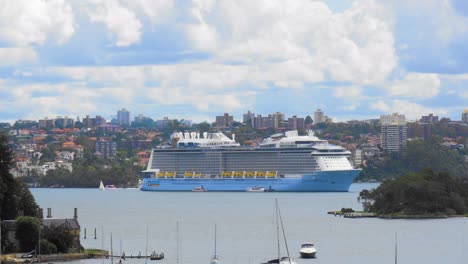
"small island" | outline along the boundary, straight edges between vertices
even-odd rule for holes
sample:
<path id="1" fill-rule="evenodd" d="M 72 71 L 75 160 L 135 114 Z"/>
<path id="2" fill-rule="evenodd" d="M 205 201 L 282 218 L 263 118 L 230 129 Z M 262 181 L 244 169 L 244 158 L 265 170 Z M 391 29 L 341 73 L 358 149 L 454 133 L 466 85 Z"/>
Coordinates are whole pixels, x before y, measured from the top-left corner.
<path id="1" fill-rule="evenodd" d="M 468 180 L 461 177 L 454 177 L 444 172 L 435 172 L 429 168 L 418 173 L 410 173 L 394 179 L 384 181 L 378 188 L 370 190 L 364 190 L 360 192 L 358 199 L 363 205 L 364 211 L 363 217 L 366 215 L 383 218 L 395 218 L 399 219 L 404 218 L 412 219 L 439 218 L 443 218 L 468 215 Z"/>

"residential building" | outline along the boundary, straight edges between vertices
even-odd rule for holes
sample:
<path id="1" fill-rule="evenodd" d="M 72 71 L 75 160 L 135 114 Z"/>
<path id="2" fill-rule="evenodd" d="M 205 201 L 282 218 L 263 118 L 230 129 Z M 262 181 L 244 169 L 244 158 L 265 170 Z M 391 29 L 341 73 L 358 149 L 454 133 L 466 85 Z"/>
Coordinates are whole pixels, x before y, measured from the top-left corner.
<path id="1" fill-rule="evenodd" d="M 66 117 L 68 116 L 63 117 L 59 116 L 55 118 L 55 127 L 62 129 L 65 128 L 72 128 L 74 125 L 74 120 L 71 118 Z"/>
<path id="2" fill-rule="evenodd" d="M 89 117 L 89 115 L 87 115 L 82 121 L 83 127 L 86 128 L 94 129 L 101 125 L 106 124 L 106 120 L 102 117 L 98 115 L 94 118 Z"/>
<path id="3" fill-rule="evenodd" d="M 115 156 L 117 151 L 117 145 L 115 141 L 106 140 L 102 139 L 100 139 L 96 141 L 96 145 L 95 149 L 96 155 L 100 155 L 101 156 L 105 159 Z"/>
<path id="4" fill-rule="evenodd" d="M 464 123 L 468 124 L 468 109 L 465 109 L 463 113 L 462 114 L 462 119 L 461 117 L 462 123 Z"/>
<path id="5" fill-rule="evenodd" d="M 438 121 L 438 116 L 434 116 L 432 113 L 427 116 L 422 116 L 420 120 L 420 123 L 430 124 L 434 124 L 438 123 L 439 119 Z"/>
<path id="6" fill-rule="evenodd" d="M 407 129 L 405 115 L 398 115 L 396 112 L 391 115 L 381 115 L 381 146 L 384 151 L 391 152 L 404 152 L 406 149 Z"/>
<path id="7" fill-rule="evenodd" d="M 266 117 L 261 116 L 263 115 L 258 114 L 254 119 L 254 128 L 259 129 L 274 127 L 274 118 L 270 116 Z"/>
<path id="8" fill-rule="evenodd" d="M 289 118 L 288 119 L 288 129 L 292 130 L 303 129 L 304 129 L 304 118 L 298 118 L 298 117 L 294 115 L 293 117 Z"/>
<path id="9" fill-rule="evenodd" d="M 39 128 L 42 128 L 51 129 L 55 127 L 55 123 L 54 119 L 49 119 L 46 117 L 47 118 L 41 119 L 39 121 Z"/>
<path id="10" fill-rule="evenodd" d="M 170 125 L 173 125 L 175 121 L 174 119 L 170 119 L 167 117 L 163 117 L 163 119 L 161 120 L 156 120 L 155 122 L 155 126 L 159 129 L 165 128 L 166 127 Z"/>
<path id="11" fill-rule="evenodd" d="M 255 113 L 250 112 L 250 109 L 248 112 L 243 114 L 243 123 L 247 124 L 253 127 L 254 127 L 254 123 Z"/>
<path id="12" fill-rule="evenodd" d="M 233 121 L 233 116 L 229 115 L 228 113 L 224 113 L 224 115 L 220 116 L 216 116 L 215 127 L 221 128 L 225 128 L 232 127 Z"/>
<path id="13" fill-rule="evenodd" d="M 130 115 L 130 111 L 126 110 L 128 109 L 123 108 L 117 112 L 117 121 L 119 125 L 123 127 L 127 127 L 131 125 Z"/>
<path id="14" fill-rule="evenodd" d="M 283 113 L 277 112 L 273 114 L 271 114 L 268 116 L 273 118 L 273 128 L 277 129 L 278 128 L 279 128 L 285 119 L 285 115 Z"/>
<path id="15" fill-rule="evenodd" d="M 324 113 L 321 109 L 317 109 L 314 113 L 313 123 L 315 124 L 322 123 L 326 122 L 325 115 L 324 117 Z"/>

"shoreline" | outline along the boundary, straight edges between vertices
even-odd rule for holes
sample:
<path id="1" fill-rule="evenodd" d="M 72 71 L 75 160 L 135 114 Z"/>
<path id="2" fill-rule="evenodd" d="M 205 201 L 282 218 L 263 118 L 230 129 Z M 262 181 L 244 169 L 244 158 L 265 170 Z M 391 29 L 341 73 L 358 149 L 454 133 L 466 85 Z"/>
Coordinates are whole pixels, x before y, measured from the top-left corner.
<path id="1" fill-rule="evenodd" d="M 392 220 L 396 219 L 411 220 L 428 220 L 441 219 L 456 218 L 467 217 L 467 215 L 431 215 L 433 214 L 425 215 L 403 215 L 399 214 L 395 215 L 380 215 L 376 213 L 370 212 L 358 211 L 350 212 L 334 211 L 330 211 L 326 213 L 336 216 L 340 216 L 346 218 L 375 218 Z"/>
<path id="2" fill-rule="evenodd" d="M 67 261 L 85 259 L 91 259 L 104 258 L 108 257 L 108 251 L 102 250 L 91 249 L 81 253 L 65 253 L 45 255 L 41 255 L 40 257 L 36 256 L 32 258 L 22 258 L 23 253 L 14 253 L 3 255 L 1 257 L 1 262 L 6 264 L 29 263 L 55 262 L 58 261 Z"/>

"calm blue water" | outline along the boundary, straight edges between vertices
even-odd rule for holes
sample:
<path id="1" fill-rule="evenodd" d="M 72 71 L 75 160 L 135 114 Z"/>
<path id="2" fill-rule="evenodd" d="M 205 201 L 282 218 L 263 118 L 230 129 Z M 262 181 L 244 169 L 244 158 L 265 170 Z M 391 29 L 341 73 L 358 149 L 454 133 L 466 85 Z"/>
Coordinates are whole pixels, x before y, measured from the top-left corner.
<path id="1" fill-rule="evenodd" d="M 290 254 L 295 257 L 298 263 L 325 263 L 394 264 L 394 236 L 398 233 L 399 263 L 450 263 L 466 263 L 468 243 L 468 221 L 464 218 L 458 218 L 438 220 L 392 220 L 370 219 L 346 219 L 325 214 L 326 212 L 344 207 L 362 208 L 356 199 L 360 190 L 372 188 L 376 184 L 353 184 L 349 193 L 241 193 L 143 192 L 136 189 L 124 189 L 100 191 L 96 189 L 31 189 L 37 201 L 42 208 L 52 208 L 53 218 L 73 217 L 73 208 L 77 207 L 82 231 L 82 243 L 85 248 L 101 248 L 110 249 L 110 233 L 113 237 L 113 249 L 116 255 L 123 251 L 128 255 L 145 254 L 147 227 L 149 231 L 148 252 L 155 250 L 165 252 L 165 259 L 161 261 L 147 261 L 154 264 L 176 263 L 177 241 L 176 222 L 179 222 L 179 263 L 209 263 L 214 250 L 214 227 L 217 223 L 217 249 L 223 263 L 259 263 L 276 257 L 276 226 L 274 220 L 275 198 L 278 198 L 287 237 Z M 318 251 L 318 258 L 310 260 L 298 259 L 298 251 L 302 242 L 314 242 Z M 74 263 L 97 264 L 109 264 L 110 260 L 83 260 Z M 127 264 L 145 264 L 145 259 L 126 260 Z M 97 239 L 93 239 L 95 227 L 97 231 Z M 87 238 L 83 239 L 85 227 L 87 231 Z M 282 252 L 286 251 L 283 242 Z"/>

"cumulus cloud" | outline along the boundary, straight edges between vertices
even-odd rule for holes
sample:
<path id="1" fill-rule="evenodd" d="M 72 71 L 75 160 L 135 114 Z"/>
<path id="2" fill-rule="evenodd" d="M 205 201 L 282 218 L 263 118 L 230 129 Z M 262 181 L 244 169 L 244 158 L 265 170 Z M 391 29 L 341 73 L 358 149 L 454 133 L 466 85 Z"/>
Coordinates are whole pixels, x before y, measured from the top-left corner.
<path id="1" fill-rule="evenodd" d="M 36 61 L 37 57 L 37 55 L 33 48 L 26 47 L 15 47 L 11 48 L 0 48 L 0 67 L 5 66 L 12 66 L 24 64 L 28 64 Z"/>
<path id="2" fill-rule="evenodd" d="M 282 75 L 278 83 L 296 83 L 303 84 L 309 81 L 322 81 L 325 75 L 334 80 L 368 84 L 384 81 L 397 65 L 392 29 L 381 9 L 372 1 L 357 1 L 348 9 L 341 13 L 333 13 L 324 2 L 300 0 L 291 2 L 286 0 L 266 1 L 245 1 L 218 1 L 194 2 L 191 15 L 196 22 L 189 25 L 187 32 L 189 40 L 193 43 L 193 47 L 202 51 L 209 51 L 220 61 L 259 65 L 266 68 L 275 68 L 284 63 L 294 67 L 294 71 Z M 297 78 L 297 72 L 312 73 L 312 78 Z"/>
<path id="3" fill-rule="evenodd" d="M 128 46 L 139 42 L 142 32 L 142 24 L 133 11 L 121 4 L 118 0 L 100 1 L 92 1 L 92 3 L 87 10 L 91 21 L 96 22 L 103 23 L 107 28 L 116 38 L 115 45 L 121 47 Z"/>
<path id="4" fill-rule="evenodd" d="M 70 3 L 62 0 L 40 1 L 17 0 L 13 1 L 3 0 L 0 3 L 0 41 L 15 45 L 23 46 L 33 44 L 44 44 L 49 38 L 58 44 L 66 42 L 75 32 L 75 25 L 74 16 Z"/>
<path id="5" fill-rule="evenodd" d="M 378 102 L 371 103 L 370 107 L 371 109 L 380 111 L 383 114 L 395 113 L 404 114 L 408 120 L 414 120 L 419 119 L 422 115 L 426 115 L 430 113 L 433 113 L 437 115 L 445 115 L 449 112 L 447 110 L 439 108 L 432 108 L 424 106 L 420 104 L 404 100 L 393 100 L 389 103 L 382 100 L 376 101 Z"/>
<path id="6" fill-rule="evenodd" d="M 362 88 L 358 87 L 338 87 L 340 88 L 335 88 L 334 96 L 339 98 L 352 99 L 356 99 L 360 97 L 362 92 Z"/>
<path id="7" fill-rule="evenodd" d="M 398 96 L 423 99 L 431 98 L 438 95 L 441 84 L 440 78 L 437 74 L 417 73 L 409 73 L 401 80 L 396 81 L 387 88 L 388 91 L 391 96 Z"/>

